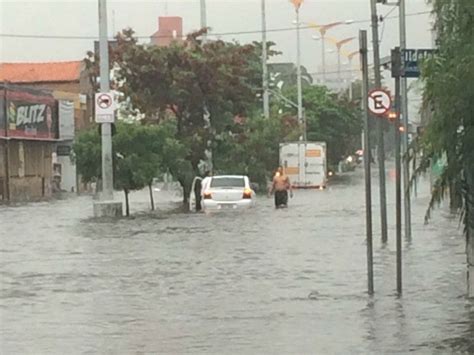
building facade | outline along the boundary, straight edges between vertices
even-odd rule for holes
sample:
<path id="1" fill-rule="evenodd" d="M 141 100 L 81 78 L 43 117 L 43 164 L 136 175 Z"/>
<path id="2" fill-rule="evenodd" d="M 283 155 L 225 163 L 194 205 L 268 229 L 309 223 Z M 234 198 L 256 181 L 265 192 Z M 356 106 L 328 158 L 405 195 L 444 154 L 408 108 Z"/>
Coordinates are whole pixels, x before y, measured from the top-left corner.
<path id="1" fill-rule="evenodd" d="M 158 46 L 169 46 L 172 42 L 177 41 L 182 41 L 183 35 L 183 21 L 181 17 L 169 16 L 164 17 L 158 17 L 158 31 L 153 34 L 150 38 L 150 44 Z"/>
<path id="2" fill-rule="evenodd" d="M 53 167 L 52 158 L 58 138 L 58 115 L 57 102 L 49 91 L 23 87 L 4 83 L 0 83 L 0 201 L 33 201 L 51 197 L 53 190 Z"/>
<path id="3" fill-rule="evenodd" d="M 71 154 L 75 133 L 93 126 L 93 112 L 94 94 L 93 87 L 83 61 L 69 61 L 67 62 L 27 63 L 0 63 L 0 80 L 20 88 L 43 90 L 51 94 L 56 102 L 56 112 L 58 121 L 57 134 L 58 143 L 54 145 L 51 157 L 51 162 L 53 169 L 54 184 L 52 185 L 54 190 L 72 192 L 83 192 L 88 189 L 80 183 L 80 178 L 77 174 L 74 162 L 71 158 Z"/>

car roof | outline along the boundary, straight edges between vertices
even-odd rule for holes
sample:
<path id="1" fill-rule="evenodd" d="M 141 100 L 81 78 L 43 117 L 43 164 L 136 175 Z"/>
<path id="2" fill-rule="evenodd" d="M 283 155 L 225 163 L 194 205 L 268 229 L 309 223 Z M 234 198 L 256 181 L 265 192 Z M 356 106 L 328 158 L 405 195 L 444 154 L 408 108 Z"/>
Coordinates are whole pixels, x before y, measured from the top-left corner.
<path id="1" fill-rule="evenodd" d="M 241 175 L 214 175 L 216 176 L 211 176 L 211 178 L 247 178 L 247 176 Z"/>

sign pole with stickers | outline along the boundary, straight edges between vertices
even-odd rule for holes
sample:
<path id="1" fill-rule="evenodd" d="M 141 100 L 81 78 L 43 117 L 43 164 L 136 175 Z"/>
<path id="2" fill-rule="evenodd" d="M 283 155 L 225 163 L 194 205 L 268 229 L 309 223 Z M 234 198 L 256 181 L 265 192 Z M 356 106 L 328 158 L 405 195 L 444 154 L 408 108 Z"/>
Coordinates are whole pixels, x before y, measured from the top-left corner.
<path id="1" fill-rule="evenodd" d="M 374 293 L 373 260 L 373 241 L 372 218 L 371 170 L 371 154 L 369 124 L 368 93 L 369 82 L 368 59 L 367 31 L 361 29 L 359 33 L 360 52 L 362 76 L 362 91 L 363 95 L 362 102 L 364 113 L 364 140 L 363 151 L 365 183 L 365 196 L 366 218 L 366 234 L 367 256 L 367 270 L 368 290 L 369 296 Z"/>
<path id="2" fill-rule="evenodd" d="M 122 203 L 113 201 L 113 173 L 112 138 L 112 125 L 115 119 L 114 115 L 115 108 L 113 95 L 109 92 L 110 88 L 109 79 L 109 60 L 107 30 L 107 21 L 106 0 L 99 0 L 99 26 L 100 48 L 100 92 L 95 95 L 95 119 L 97 123 L 101 125 L 102 159 L 102 190 L 100 196 L 100 201 L 94 203 L 94 217 L 113 217 L 122 216 Z"/>
<path id="3" fill-rule="evenodd" d="M 395 109 L 393 113 L 393 119 L 391 119 L 394 124 L 395 146 L 395 168 L 396 202 L 396 276 L 397 292 L 400 296 L 402 293 L 402 207 L 401 198 L 402 200 L 401 185 L 401 139 L 400 130 L 402 126 L 400 120 L 400 113 L 402 108 L 401 99 L 401 90 L 400 75 L 395 75 Z M 396 60 L 391 64 L 395 67 L 399 68 L 400 64 L 400 60 Z M 398 46 L 395 50 L 395 55 L 396 59 L 400 58 L 399 53 L 399 49 Z"/>

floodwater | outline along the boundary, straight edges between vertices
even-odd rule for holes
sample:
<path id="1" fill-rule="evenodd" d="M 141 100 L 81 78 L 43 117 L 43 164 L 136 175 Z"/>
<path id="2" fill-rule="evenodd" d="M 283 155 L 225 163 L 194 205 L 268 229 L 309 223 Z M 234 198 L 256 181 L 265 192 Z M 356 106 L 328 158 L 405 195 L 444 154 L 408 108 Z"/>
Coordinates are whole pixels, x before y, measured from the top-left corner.
<path id="1" fill-rule="evenodd" d="M 458 218 L 450 216 L 444 208 L 437 211 L 431 224 L 423 226 L 423 215 L 428 202 L 428 186 L 423 183 L 413 206 L 413 240 L 403 242 L 404 297 L 398 298 L 395 291 L 395 251 L 393 202 L 389 207 L 390 236 L 387 246 L 380 243 L 378 223 L 378 189 L 374 186 L 374 228 L 375 296 L 367 296 L 365 227 L 363 177 L 360 171 L 343 178 L 324 191 L 298 191 L 287 210 L 273 210 L 271 200 L 261 197 L 257 208 L 251 212 L 239 214 L 204 215 L 165 211 L 170 196 L 160 192 L 156 193 L 160 209 L 156 214 L 135 213 L 147 209 L 146 193 L 132 195 L 135 217 L 119 220 L 92 220 L 92 199 L 86 197 L 14 207 L 0 207 L 1 245 L 0 352 L 4 354 L 130 354 L 153 353 L 175 354 L 190 353 L 226 354 L 295 354 L 464 353 L 474 353 L 474 304 L 465 298 L 465 244 Z M 394 196 L 393 182 L 389 175 L 388 194 Z"/>

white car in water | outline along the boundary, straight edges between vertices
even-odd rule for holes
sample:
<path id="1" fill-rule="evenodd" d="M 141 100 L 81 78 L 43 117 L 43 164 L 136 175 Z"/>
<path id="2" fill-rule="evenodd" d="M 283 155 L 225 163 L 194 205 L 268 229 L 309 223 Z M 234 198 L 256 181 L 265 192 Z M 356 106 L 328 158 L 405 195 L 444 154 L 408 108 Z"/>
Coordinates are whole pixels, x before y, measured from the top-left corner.
<path id="1" fill-rule="evenodd" d="M 204 212 L 221 211 L 238 210 L 251 208 L 255 205 L 256 195 L 247 176 L 231 175 L 224 175 L 220 176 L 216 176 L 208 177 L 202 180 L 201 197 L 201 207 Z"/>

